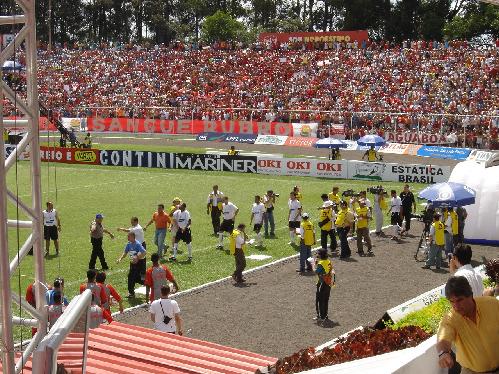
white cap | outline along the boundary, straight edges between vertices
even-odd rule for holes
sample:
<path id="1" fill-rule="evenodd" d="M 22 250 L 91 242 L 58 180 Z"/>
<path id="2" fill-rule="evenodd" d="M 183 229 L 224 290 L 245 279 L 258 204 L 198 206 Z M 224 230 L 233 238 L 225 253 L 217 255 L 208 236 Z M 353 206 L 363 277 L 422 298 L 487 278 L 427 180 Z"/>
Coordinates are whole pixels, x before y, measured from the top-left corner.
<path id="1" fill-rule="evenodd" d="M 305 212 L 304 213 L 303 212 L 301 216 L 303 217 L 301 218 L 309 218 L 309 214 Z"/>

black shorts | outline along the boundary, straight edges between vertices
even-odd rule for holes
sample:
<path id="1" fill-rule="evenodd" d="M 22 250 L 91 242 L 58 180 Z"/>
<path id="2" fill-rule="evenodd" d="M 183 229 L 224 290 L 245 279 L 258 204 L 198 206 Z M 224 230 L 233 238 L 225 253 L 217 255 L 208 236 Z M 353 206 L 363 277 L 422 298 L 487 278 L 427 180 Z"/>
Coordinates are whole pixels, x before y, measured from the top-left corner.
<path id="1" fill-rule="evenodd" d="M 232 232 L 234 228 L 234 220 L 225 220 L 225 218 L 222 222 L 222 225 L 221 223 L 219 232 L 225 232 L 232 233 Z"/>
<path id="2" fill-rule="evenodd" d="M 179 228 L 177 231 L 175 238 L 175 242 L 183 241 L 187 244 L 191 243 L 192 239 L 191 232 L 190 228 L 186 228 L 185 231 L 183 231 Z"/>
<path id="3" fill-rule="evenodd" d="M 53 225 L 55 226 L 44 226 L 44 239 L 47 240 L 58 240 L 58 233 L 57 226 Z"/>
<path id="4" fill-rule="evenodd" d="M 260 224 L 254 224 L 253 229 L 254 232 L 259 233 L 262 227 L 262 226 L 261 222 Z"/>
<path id="5" fill-rule="evenodd" d="M 396 212 L 392 212 L 391 215 L 391 225 L 400 225 L 401 221 L 400 213 Z"/>
<path id="6" fill-rule="evenodd" d="M 300 221 L 289 221 L 288 227 L 291 229 L 301 228 L 300 227 Z"/>

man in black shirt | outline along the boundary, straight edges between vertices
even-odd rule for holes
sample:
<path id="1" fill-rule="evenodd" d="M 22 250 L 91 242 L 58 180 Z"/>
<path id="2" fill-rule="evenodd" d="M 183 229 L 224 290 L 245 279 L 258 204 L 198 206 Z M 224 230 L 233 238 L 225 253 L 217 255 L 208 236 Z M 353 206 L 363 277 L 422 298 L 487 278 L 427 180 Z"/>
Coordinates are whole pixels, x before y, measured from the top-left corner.
<path id="1" fill-rule="evenodd" d="M 405 220 L 405 228 L 403 232 L 407 233 L 410 229 L 410 225 L 412 213 L 412 207 L 414 208 L 414 212 L 416 212 L 416 202 L 413 194 L 410 190 L 409 185 L 405 184 L 403 192 L 400 193 L 400 197 L 402 204 L 402 216 Z"/>

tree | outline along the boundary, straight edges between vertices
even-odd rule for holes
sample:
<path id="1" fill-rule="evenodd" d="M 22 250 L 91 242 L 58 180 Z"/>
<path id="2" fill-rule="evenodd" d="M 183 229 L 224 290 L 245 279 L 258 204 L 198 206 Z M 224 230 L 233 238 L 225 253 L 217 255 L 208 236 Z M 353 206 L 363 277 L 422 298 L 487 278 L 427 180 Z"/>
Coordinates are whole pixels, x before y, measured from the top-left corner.
<path id="1" fill-rule="evenodd" d="M 486 4 L 482 3 L 478 4 L 474 3 L 470 3 L 465 9 L 462 15 L 457 15 L 449 22 L 445 26 L 443 31 L 445 36 L 450 39 L 470 39 L 484 34 L 488 34 L 495 38 L 499 38 L 499 7 L 491 4 Z"/>
<path id="2" fill-rule="evenodd" d="M 213 15 L 206 18 L 202 25 L 202 39 L 210 44 L 218 41 L 232 41 L 241 39 L 245 28 L 243 24 L 230 16 L 229 14 L 219 10 Z"/>

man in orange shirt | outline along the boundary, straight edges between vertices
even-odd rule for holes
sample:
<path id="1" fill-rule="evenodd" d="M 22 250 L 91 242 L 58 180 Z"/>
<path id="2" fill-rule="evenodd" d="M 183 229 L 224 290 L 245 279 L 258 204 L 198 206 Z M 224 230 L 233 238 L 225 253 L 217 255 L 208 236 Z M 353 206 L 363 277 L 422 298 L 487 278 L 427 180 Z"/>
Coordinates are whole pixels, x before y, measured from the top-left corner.
<path id="1" fill-rule="evenodd" d="M 161 287 L 167 284 L 167 280 L 173 284 L 175 288 L 173 292 L 177 292 L 179 289 L 178 285 L 173 275 L 167 266 L 159 264 L 159 257 L 157 253 L 153 253 L 151 256 L 152 266 L 147 269 L 144 283 L 146 287 L 146 303 L 148 300 L 151 302 L 157 299 L 161 298 Z"/>
<path id="2" fill-rule="evenodd" d="M 164 204 L 158 204 L 158 209 L 153 215 L 151 219 L 144 228 L 144 232 L 154 221 L 156 227 L 154 238 L 154 243 L 158 248 L 158 254 L 160 258 L 164 256 L 165 250 L 169 248 L 169 245 L 165 246 L 165 242 L 166 234 L 167 230 L 171 223 L 170 217 L 164 210 Z"/>
<path id="3" fill-rule="evenodd" d="M 107 297 L 106 293 L 102 284 L 96 282 L 97 273 L 95 269 L 89 269 L 87 272 L 87 282 L 80 285 L 80 294 L 84 292 L 87 288 L 91 290 L 93 296 L 93 300 L 96 305 L 100 306 L 104 305 L 107 301 Z"/>

